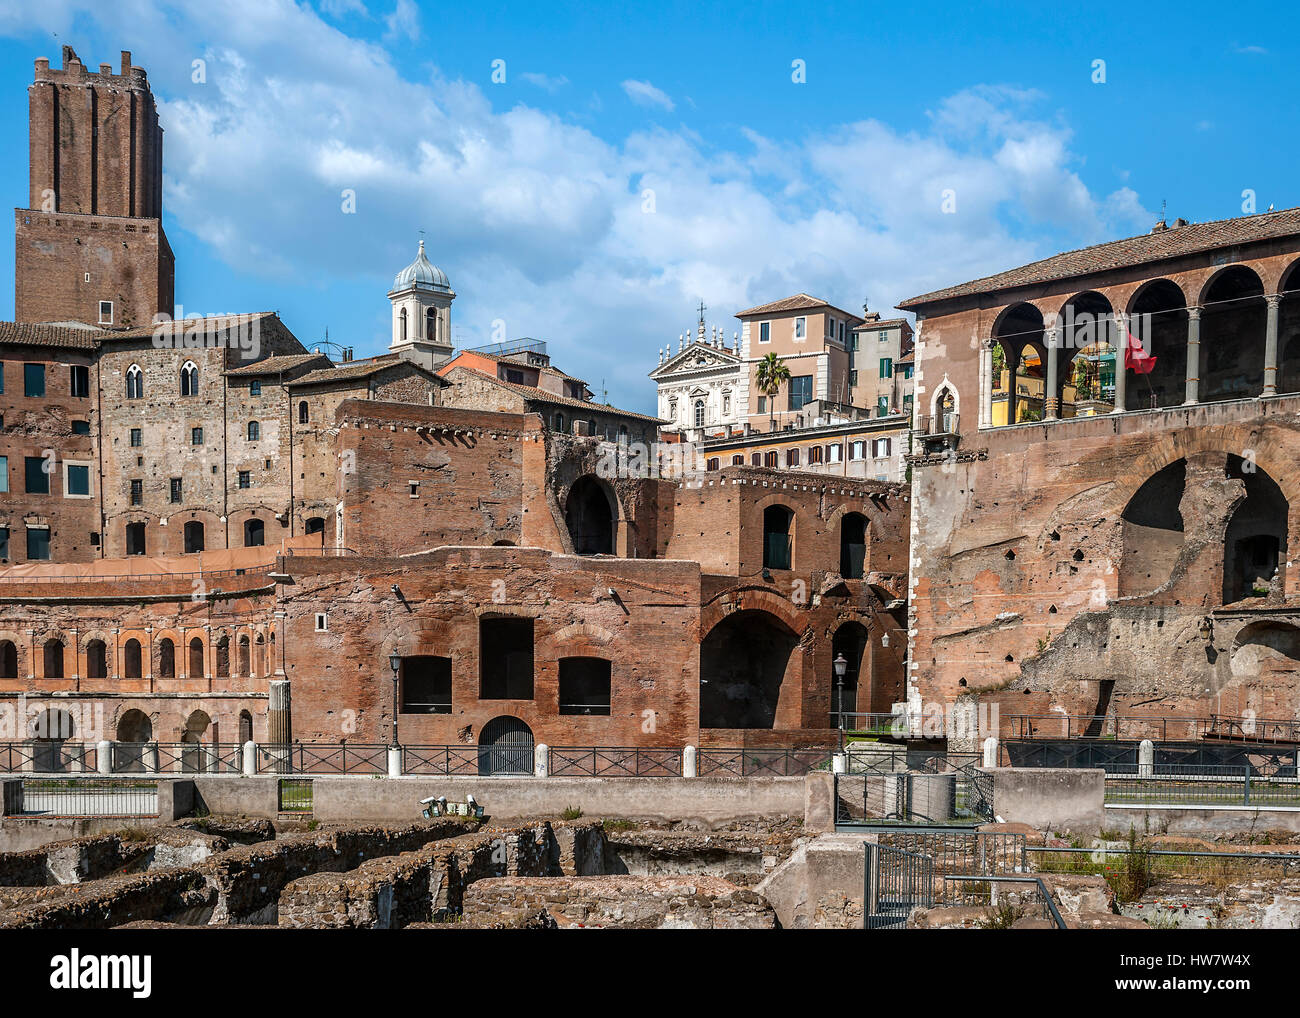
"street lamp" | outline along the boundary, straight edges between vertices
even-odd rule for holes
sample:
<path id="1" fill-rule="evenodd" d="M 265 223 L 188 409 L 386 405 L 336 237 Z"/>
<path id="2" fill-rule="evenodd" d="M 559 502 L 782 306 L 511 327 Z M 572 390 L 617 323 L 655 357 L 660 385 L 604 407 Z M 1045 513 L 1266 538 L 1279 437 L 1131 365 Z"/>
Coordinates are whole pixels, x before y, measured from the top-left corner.
<path id="1" fill-rule="evenodd" d="M 389 655 L 389 661 L 392 672 L 393 689 L 392 724 L 392 747 L 396 749 L 399 745 L 398 738 L 398 682 L 401 657 L 395 647 Z"/>
<path id="2" fill-rule="evenodd" d="M 843 682 L 847 670 L 848 662 L 841 651 L 833 661 L 833 667 L 836 678 L 837 690 L 837 712 L 839 720 L 839 727 L 843 732 L 844 726 L 843 701 Z"/>

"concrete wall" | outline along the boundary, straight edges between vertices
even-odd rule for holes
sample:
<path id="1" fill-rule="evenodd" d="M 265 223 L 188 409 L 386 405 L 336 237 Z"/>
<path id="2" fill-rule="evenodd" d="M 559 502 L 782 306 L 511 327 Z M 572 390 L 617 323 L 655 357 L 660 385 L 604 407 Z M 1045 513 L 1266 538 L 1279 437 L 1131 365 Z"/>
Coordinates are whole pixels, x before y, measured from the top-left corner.
<path id="1" fill-rule="evenodd" d="M 313 777 L 313 817 L 322 821 L 414 819 L 420 816 L 419 800 L 430 795 L 444 795 L 451 801 L 462 801 L 471 793 L 493 819 L 558 815 L 569 807 L 581 808 L 586 816 L 621 817 L 669 822 L 687 819 L 717 826 L 748 818 L 801 815 L 804 807 L 804 778 L 579 778 L 437 777 L 415 776 L 394 779 L 365 777 Z M 277 777 L 195 777 L 196 803 L 213 813 L 237 813 L 273 817 L 277 814 Z"/>
<path id="2" fill-rule="evenodd" d="M 1181 807 L 1115 806 L 1107 805 L 1104 811 L 1105 829 L 1127 833 L 1130 828 L 1143 832 L 1192 835 L 1202 837 L 1271 831 L 1300 832 L 1300 810 L 1293 807 L 1266 809 L 1247 807 L 1203 806 Z"/>
<path id="3" fill-rule="evenodd" d="M 994 813 L 998 822 L 1024 823 L 1036 829 L 1088 833 L 1099 831 L 1106 823 L 1104 808 L 1105 774 L 1103 770 L 1055 768 L 995 768 L 984 772 L 994 778 Z"/>

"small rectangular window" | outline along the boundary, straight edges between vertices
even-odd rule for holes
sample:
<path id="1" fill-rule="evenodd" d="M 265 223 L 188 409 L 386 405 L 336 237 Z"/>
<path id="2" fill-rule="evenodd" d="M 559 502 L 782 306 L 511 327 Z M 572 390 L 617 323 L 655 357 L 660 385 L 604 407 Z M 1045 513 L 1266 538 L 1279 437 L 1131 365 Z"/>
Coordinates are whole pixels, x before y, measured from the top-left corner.
<path id="1" fill-rule="evenodd" d="M 113 301 L 99 301 L 99 325 L 109 325 L 113 324 Z"/>
<path id="2" fill-rule="evenodd" d="M 81 398 L 88 398 L 90 394 L 89 377 L 89 367 L 84 365 L 70 365 L 70 393 L 72 397 Z"/>
<path id="3" fill-rule="evenodd" d="M 259 396 L 261 393 L 261 384 L 260 380 L 254 380 L 250 382 L 249 391 L 250 396 Z"/>
<path id="4" fill-rule="evenodd" d="M 82 464 L 66 464 L 66 486 L 65 495 L 70 496 L 87 496 L 91 495 L 90 486 L 90 466 Z"/>
<path id="5" fill-rule="evenodd" d="M 71 430 L 74 435 L 90 435 L 90 425 L 88 421 L 76 420 L 71 421 Z"/>
<path id="6" fill-rule="evenodd" d="M 131 447 L 142 447 L 142 428 L 132 428 L 130 431 L 129 443 Z"/>
<path id="7" fill-rule="evenodd" d="M 26 397 L 44 397 L 46 393 L 45 378 L 45 366 L 41 364 L 24 364 L 24 393 Z"/>
<path id="8" fill-rule="evenodd" d="M 315 613 L 315 631 L 320 632 L 324 632 L 328 631 L 328 617 L 326 613 Z"/>
<path id="9" fill-rule="evenodd" d="M 762 322 L 760 325 L 759 343 L 766 343 L 770 342 L 770 322 Z"/>
<path id="10" fill-rule="evenodd" d="M 142 505 L 143 499 L 142 479 L 132 479 L 130 482 L 130 503 L 133 507 Z"/>
<path id="11" fill-rule="evenodd" d="M 9 556 L 9 544 L 10 532 L 8 527 L 0 527 L 0 560 L 8 560 Z"/>
<path id="12" fill-rule="evenodd" d="M 806 338 L 806 318 L 801 316 L 794 319 L 794 338 L 798 340 Z"/>
<path id="13" fill-rule="evenodd" d="M 199 446 L 203 444 L 203 427 L 194 427 L 192 430 L 191 437 L 192 445 Z"/>
<path id="14" fill-rule="evenodd" d="M 40 457 L 25 457 L 25 493 L 49 494 L 49 475 L 45 468 L 46 461 Z"/>
<path id="15" fill-rule="evenodd" d="M 238 487 L 241 489 L 247 489 L 251 487 L 251 476 L 249 470 L 238 471 Z"/>
<path id="16" fill-rule="evenodd" d="M 881 358 L 880 363 L 879 374 L 881 378 L 892 378 L 892 358 Z"/>
<path id="17" fill-rule="evenodd" d="M 182 500 L 182 483 L 181 478 L 170 478 L 170 502 L 174 504 L 179 504 Z"/>
<path id="18" fill-rule="evenodd" d="M 4 377 L 5 373 L 4 368 L 4 362 L 0 360 L 0 394 L 3 394 L 5 390 L 4 381 Z"/>
<path id="19" fill-rule="evenodd" d="M 7 456 L 0 456 L 0 492 L 9 492 L 9 481 L 8 460 Z"/>
<path id="20" fill-rule="evenodd" d="M 32 561 L 44 561 L 50 559 L 50 531 L 48 527 L 29 527 L 26 532 L 27 542 L 27 560 Z"/>

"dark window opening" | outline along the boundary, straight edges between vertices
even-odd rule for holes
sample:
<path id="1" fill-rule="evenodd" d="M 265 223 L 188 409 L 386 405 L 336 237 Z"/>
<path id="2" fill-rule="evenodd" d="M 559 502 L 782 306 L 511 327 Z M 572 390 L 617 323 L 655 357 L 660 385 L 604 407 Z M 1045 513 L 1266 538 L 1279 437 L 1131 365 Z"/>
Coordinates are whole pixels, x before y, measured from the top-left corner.
<path id="1" fill-rule="evenodd" d="M 480 699 L 494 700 L 503 699 L 533 700 L 534 670 L 534 620 L 530 618 L 485 618 L 480 621 Z"/>
<path id="2" fill-rule="evenodd" d="M 127 641 L 124 648 L 124 678 L 142 678 L 142 651 L 140 642 L 133 638 Z"/>
<path id="3" fill-rule="evenodd" d="M 570 657 L 561 659 L 559 663 L 559 714 L 567 715 L 608 716 L 611 712 L 611 661 L 593 657 Z"/>
<path id="4" fill-rule="evenodd" d="M 64 646 L 61 640 L 54 637 L 45 642 L 43 649 L 44 678 L 64 678 Z"/>
<path id="5" fill-rule="evenodd" d="M 610 503 L 610 498 L 600 481 L 589 475 L 584 475 L 575 482 L 570 490 L 566 504 L 566 524 L 572 539 L 575 553 L 581 555 L 614 554 L 614 515 Z"/>
<path id="6" fill-rule="evenodd" d="M 175 647 L 173 641 L 169 638 L 164 638 L 159 642 L 158 653 L 158 676 L 164 678 L 175 678 Z"/>
<path id="7" fill-rule="evenodd" d="M 450 714 L 452 710 L 452 663 L 450 658 L 435 656 L 411 656 L 402 659 L 399 674 L 400 702 L 400 712 L 404 714 Z"/>
<path id="8" fill-rule="evenodd" d="M 787 570 L 791 568 L 791 533 L 793 517 L 793 511 L 783 505 L 771 505 L 764 510 L 764 526 L 763 567 L 769 569 Z"/>
<path id="9" fill-rule="evenodd" d="M 205 531 L 204 524 L 198 521 L 187 521 L 184 526 L 183 532 L 184 536 L 184 550 L 187 554 L 205 551 Z"/>
<path id="10" fill-rule="evenodd" d="M 265 530 L 264 523 L 256 518 L 245 521 L 244 528 L 244 547 L 258 547 L 264 545 Z"/>
<path id="11" fill-rule="evenodd" d="M 126 535 L 127 555 L 146 555 L 146 524 L 141 522 L 126 523 Z"/>
<path id="12" fill-rule="evenodd" d="M 797 636 L 774 617 L 762 611 L 742 610 L 727 617 L 712 629 L 700 647 L 700 727 L 705 728 L 771 728 L 775 726 L 780 692 L 789 669 L 794 664 Z"/>
<path id="13" fill-rule="evenodd" d="M 858 513 L 846 513 L 841 519 L 841 539 L 840 572 L 844 578 L 861 579 L 864 574 L 867 524 L 865 517 Z"/>
<path id="14" fill-rule="evenodd" d="M 89 642 L 86 649 L 86 658 L 87 678 L 102 679 L 107 677 L 107 659 L 106 644 L 101 640 L 96 639 Z"/>

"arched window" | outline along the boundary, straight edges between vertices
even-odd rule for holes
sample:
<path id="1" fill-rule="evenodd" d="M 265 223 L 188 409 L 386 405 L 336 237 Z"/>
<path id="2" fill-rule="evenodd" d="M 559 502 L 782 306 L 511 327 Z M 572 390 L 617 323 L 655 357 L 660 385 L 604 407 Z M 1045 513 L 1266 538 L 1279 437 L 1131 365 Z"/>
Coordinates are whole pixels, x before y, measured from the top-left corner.
<path id="1" fill-rule="evenodd" d="M 158 672 L 160 678 L 175 678 L 175 647 L 173 641 L 169 638 L 164 638 L 159 642 L 158 653 Z"/>
<path id="2" fill-rule="evenodd" d="M 190 640 L 189 647 L 189 666 L 187 672 L 187 678 L 205 678 L 205 657 L 203 641 L 199 637 L 195 637 Z"/>
<path id="3" fill-rule="evenodd" d="M 44 664 L 44 678 L 64 678 L 64 644 L 59 638 L 50 638 L 45 642 L 43 650 Z"/>
<path id="4" fill-rule="evenodd" d="M 0 678 L 17 678 L 17 652 L 15 642 L 8 640 L 0 642 Z"/>
<path id="5" fill-rule="evenodd" d="M 309 420 L 309 413 L 308 404 L 305 400 L 299 402 L 298 409 L 298 420 L 300 424 L 306 424 Z"/>
<path id="6" fill-rule="evenodd" d="M 791 535 L 794 511 L 780 504 L 768 506 L 764 511 L 764 531 L 763 566 L 767 569 L 790 569 L 792 560 Z"/>
<path id="7" fill-rule="evenodd" d="M 819 464 L 823 462 L 823 448 L 819 445 L 810 447 L 809 452 L 809 464 Z"/>
<path id="8" fill-rule="evenodd" d="M 399 309 L 399 342 L 405 342 L 407 338 L 407 312 L 405 308 Z"/>
<path id="9" fill-rule="evenodd" d="M 246 634 L 240 636 L 238 642 L 238 659 L 237 664 L 239 676 L 251 676 L 250 639 Z"/>
<path id="10" fill-rule="evenodd" d="M 228 678 L 230 674 L 230 643 L 228 635 L 221 635 L 218 640 L 216 646 L 216 652 L 215 673 L 217 678 Z"/>
<path id="11" fill-rule="evenodd" d="M 88 678 L 97 679 L 107 678 L 107 662 L 106 645 L 104 641 L 95 638 L 86 645 L 86 666 Z"/>
<path id="12" fill-rule="evenodd" d="M 141 368 L 136 364 L 131 365 L 126 374 L 126 399 L 138 399 L 143 397 L 143 373 Z"/>
<path id="13" fill-rule="evenodd" d="M 241 745 L 245 743 L 253 741 L 253 722 L 250 712 L 246 710 L 241 710 L 239 717 L 239 740 Z"/>
<path id="14" fill-rule="evenodd" d="M 556 413 L 554 416 L 554 430 L 557 432 L 563 433 L 565 429 L 565 416 L 561 413 Z"/>
<path id="15" fill-rule="evenodd" d="M 799 449 L 796 448 L 787 450 L 786 459 L 787 466 L 792 467 L 796 467 L 800 466 L 801 455 Z"/>
<path id="16" fill-rule="evenodd" d="M 744 466 L 744 454 L 736 454 L 732 456 L 731 464 L 735 466 Z"/>
<path id="17" fill-rule="evenodd" d="M 261 633 L 257 633 L 255 640 L 254 667 L 256 670 L 256 674 L 263 675 L 268 674 L 265 639 Z"/>
<path id="18" fill-rule="evenodd" d="M 764 461 L 763 465 L 767 467 L 774 468 L 779 465 L 779 454 L 774 451 L 764 454 Z"/>
<path id="19" fill-rule="evenodd" d="M 318 534 L 323 534 L 325 527 L 325 520 L 321 517 L 310 517 L 305 522 L 305 534 L 309 535 Z"/>
<path id="20" fill-rule="evenodd" d="M 188 361 L 181 367 L 180 378 L 180 395 L 185 397 L 198 395 L 198 367 L 193 361 Z"/>
<path id="21" fill-rule="evenodd" d="M 256 518 L 245 521 L 244 528 L 244 547 L 259 547 L 265 545 L 264 522 Z"/>
<path id="22" fill-rule="evenodd" d="M 204 523 L 197 521 L 189 521 L 184 524 L 184 550 L 187 554 L 205 551 L 205 532 Z"/>
<path id="23" fill-rule="evenodd" d="M 139 640 L 132 638 L 127 641 L 124 647 L 124 678 L 142 678 L 142 652 Z"/>
<path id="24" fill-rule="evenodd" d="M 697 428 L 703 428 L 705 421 L 705 404 L 703 400 L 696 400 L 694 406 L 694 426 Z"/>
<path id="25" fill-rule="evenodd" d="M 260 423 L 257 421 L 249 421 L 247 428 L 247 436 L 249 441 L 260 441 Z"/>
<path id="26" fill-rule="evenodd" d="M 434 307 L 429 307 L 425 314 L 426 322 L 425 337 L 430 342 L 437 342 L 438 334 L 438 328 L 437 309 Z"/>
<path id="27" fill-rule="evenodd" d="M 712 457 L 707 459 L 706 464 L 706 469 L 709 471 L 717 471 L 720 467 L 720 459 L 717 457 Z"/>

